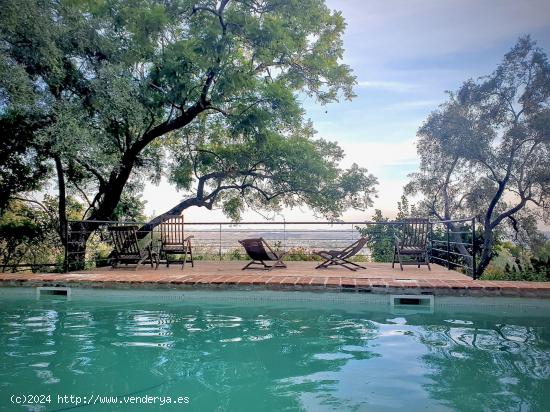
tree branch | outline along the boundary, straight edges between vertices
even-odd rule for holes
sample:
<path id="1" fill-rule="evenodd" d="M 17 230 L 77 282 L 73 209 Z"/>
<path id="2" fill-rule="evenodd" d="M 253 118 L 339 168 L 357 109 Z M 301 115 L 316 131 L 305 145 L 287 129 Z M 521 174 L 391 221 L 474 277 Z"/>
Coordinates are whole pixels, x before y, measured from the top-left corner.
<path id="1" fill-rule="evenodd" d="M 89 207 L 92 205 L 92 204 L 83 189 L 80 188 L 76 182 L 72 182 L 72 183 L 74 186 L 82 196 L 84 200 L 85 200 Z"/>
<path id="2" fill-rule="evenodd" d="M 527 198 L 522 198 L 520 202 L 517 205 L 510 209 L 505 212 L 501 213 L 497 218 L 490 223 L 490 228 L 493 229 L 499 224 L 501 223 L 501 221 L 510 216 L 511 216 L 523 208 L 529 199 Z"/>
<path id="3" fill-rule="evenodd" d="M 55 215 L 42 203 L 36 200 L 16 196 L 12 196 L 11 199 L 16 200 L 18 200 L 35 204 L 39 206 L 54 222 L 56 219 Z"/>
<path id="4" fill-rule="evenodd" d="M 105 179 L 100 173 L 100 172 L 88 164 L 81 160 L 77 157 L 75 157 L 74 160 L 87 170 L 87 171 L 91 173 L 99 180 L 99 184 L 100 190 L 105 187 L 107 183 Z"/>

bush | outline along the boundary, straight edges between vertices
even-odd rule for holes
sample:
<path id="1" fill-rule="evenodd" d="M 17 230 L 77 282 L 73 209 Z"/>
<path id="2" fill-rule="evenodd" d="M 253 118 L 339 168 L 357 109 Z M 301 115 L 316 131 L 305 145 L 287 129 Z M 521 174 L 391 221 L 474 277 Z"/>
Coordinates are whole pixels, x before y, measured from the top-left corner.
<path id="1" fill-rule="evenodd" d="M 285 260 L 290 261 L 319 261 L 322 259 L 318 256 L 310 253 L 308 249 L 301 247 L 294 248 L 290 248 L 287 255 L 286 254 Z"/>
<path id="2" fill-rule="evenodd" d="M 45 213 L 31 208 L 21 202 L 13 202 L 10 207 L 0 218 L 0 264 L 2 271 L 11 270 L 26 270 L 30 269 L 34 271 L 59 270 L 56 266 L 40 266 L 46 264 L 57 263 L 59 256 L 63 256 L 63 251 L 55 226 Z"/>
<path id="3" fill-rule="evenodd" d="M 377 224 L 364 227 L 356 227 L 361 236 L 368 236 L 367 246 L 370 252 L 372 261 L 377 262 L 391 262 L 393 257 L 394 247 L 394 239 L 395 229 L 394 225 L 388 224 L 387 225 L 388 219 L 383 217 L 381 211 L 377 209 L 372 219 Z"/>
<path id="4" fill-rule="evenodd" d="M 482 275 L 481 279 L 488 280 L 513 280 L 536 281 L 550 281 L 550 245 L 550 241 L 546 241 L 541 247 L 534 251 L 522 248 L 509 242 L 504 242 L 497 246 L 495 251 L 496 255 L 492 260 L 490 264 Z"/>
<path id="5" fill-rule="evenodd" d="M 516 272 L 518 271 L 507 272 L 493 271 L 489 266 L 480 278 L 483 280 L 498 280 L 521 281 L 536 281 L 543 282 L 549 280 L 544 273 L 532 271 L 526 271 Z"/>

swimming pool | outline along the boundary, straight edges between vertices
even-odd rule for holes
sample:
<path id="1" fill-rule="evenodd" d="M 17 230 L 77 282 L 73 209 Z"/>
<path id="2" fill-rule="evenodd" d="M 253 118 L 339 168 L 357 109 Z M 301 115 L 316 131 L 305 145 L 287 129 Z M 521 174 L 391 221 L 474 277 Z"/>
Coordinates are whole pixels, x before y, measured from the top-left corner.
<path id="1" fill-rule="evenodd" d="M 0 409 L 5 410 L 76 411 L 131 410 L 249 411 L 296 410 L 320 411 L 337 410 L 380 411 L 406 410 L 513 411 L 550 411 L 550 301 L 513 298 L 468 298 L 436 297 L 432 306 L 390 306 L 390 296 L 337 293 L 213 291 L 209 292 L 123 291 L 73 289 L 69 300 L 63 296 L 43 296 L 37 300 L 35 289 L 1 288 L 0 296 Z M 27 395 L 50 395 L 50 399 L 31 398 Z M 40 404 L 32 407 L 21 405 L 23 400 Z"/>

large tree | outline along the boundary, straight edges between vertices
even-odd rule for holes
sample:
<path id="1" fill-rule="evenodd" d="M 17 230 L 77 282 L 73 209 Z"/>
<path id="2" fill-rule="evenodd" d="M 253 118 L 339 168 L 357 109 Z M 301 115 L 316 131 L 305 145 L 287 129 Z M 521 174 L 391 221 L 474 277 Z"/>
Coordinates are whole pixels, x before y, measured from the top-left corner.
<path id="1" fill-rule="evenodd" d="M 145 179 L 158 181 L 165 172 L 188 197 L 167 212 L 180 212 L 190 206 L 212 207 L 218 203 L 234 218 L 246 204 L 266 208 L 303 203 L 332 218 L 348 207 L 365 207 L 370 203 L 375 179 L 356 166 L 344 171 L 337 166 L 343 154 L 336 144 L 313 138 L 314 131 L 305 119 L 300 101 L 305 95 L 321 104 L 352 98 L 355 78 L 341 61 L 343 50 L 341 37 L 346 24 L 339 12 L 330 11 L 321 0 L 225 0 L 219 1 L 161 0 L 4 0 L 0 12 L 0 63 L 3 71 L 16 74 L 4 77 L 0 86 L 0 121 L 3 129 L 17 136 L 21 127 L 47 156 L 58 178 L 60 232 L 66 231 L 66 196 L 77 196 L 88 203 L 84 218 L 94 221 L 113 219 L 120 200 L 138 193 Z M 81 250 L 86 246 L 87 232 L 70 242 Z"/>
<path id="2" fill-rule="evenodd" d="M 550 68 L 546 54 L 528 37 L 520 39 L 493 73 L 476 81 L 468 79 L 457 92 L 449 93 L 449 100 L 430 115 L 418 132 L 418 152 L 421 162 L 420 171 L 411 175 L 411 181 L 406 187 L 407 194 L 422 194 L 424 208 L 444 220 L 476 216 L 481 224 L 483 242 L 478 270 L 480 275 L 492 259 L 495 234 L 499 231 L 504 234 L 511 231 L 521 234 L 532 230 L 534 221 L 548 220 L 550 185 Z"/>

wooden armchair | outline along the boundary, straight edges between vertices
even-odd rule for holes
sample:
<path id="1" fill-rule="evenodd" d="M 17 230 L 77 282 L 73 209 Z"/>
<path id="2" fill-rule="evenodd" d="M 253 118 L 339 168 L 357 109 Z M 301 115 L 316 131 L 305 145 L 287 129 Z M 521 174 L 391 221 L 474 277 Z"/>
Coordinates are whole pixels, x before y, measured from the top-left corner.
<path id="1" fill-rule="evenodd" d="M 399 235 L 394 235 L 394 253 L 392 263 L 392 268 L 394 268 L 395 263 L 399 262 L 401 270 L 403 270 L 403 265 L 417 265 L 419 269 L 421 265 L 427 265 L 429 270 L 431 270 L 429 260 L 427 244 L 430 227 L 430 223 L 428 219 L 424 218 L 411 218 L 404 220 L 404 225 Z M 409 258 L 408 260 L 402 260 L 405 256 Z"/>
<path id="2" fill-rule="evenodd" d="M 111 226 L 107 228 L 112 237 L 114 248 L 112 260 L 112 265 L 113 269 L 119 267 L 120 264 L 135 264 L 137 269 L 139 265 L 148 261 L 151 265 L 152 268 L 155 261 L 158 267 L 158 255 L 152 249 L 151 244 L 145 248 L 142 248 L 139 243 L 137 237 L 137 232 L 138 226 Z"/>
<path id="3" fill-rule="evenodd" d="M 180 215 L 175 216 L 168 216 L 164 218 L 160 225 L 160 245 L 159 256 L 165 261 L 168 268 L 171 262 L 177 262 L 182 264 L 182 270 L 186 263 L 191 263 L 192 268 L 194 265 L 191 240 L 194 236 L 192 235 L 186 237 L 184 231 L 184 217 Z M 175 260 L 170 260 L 170 255 L 183 255 L 183 259 Z M 160 259 L 157 263 L 157 269 L 160 262 Z"/>

